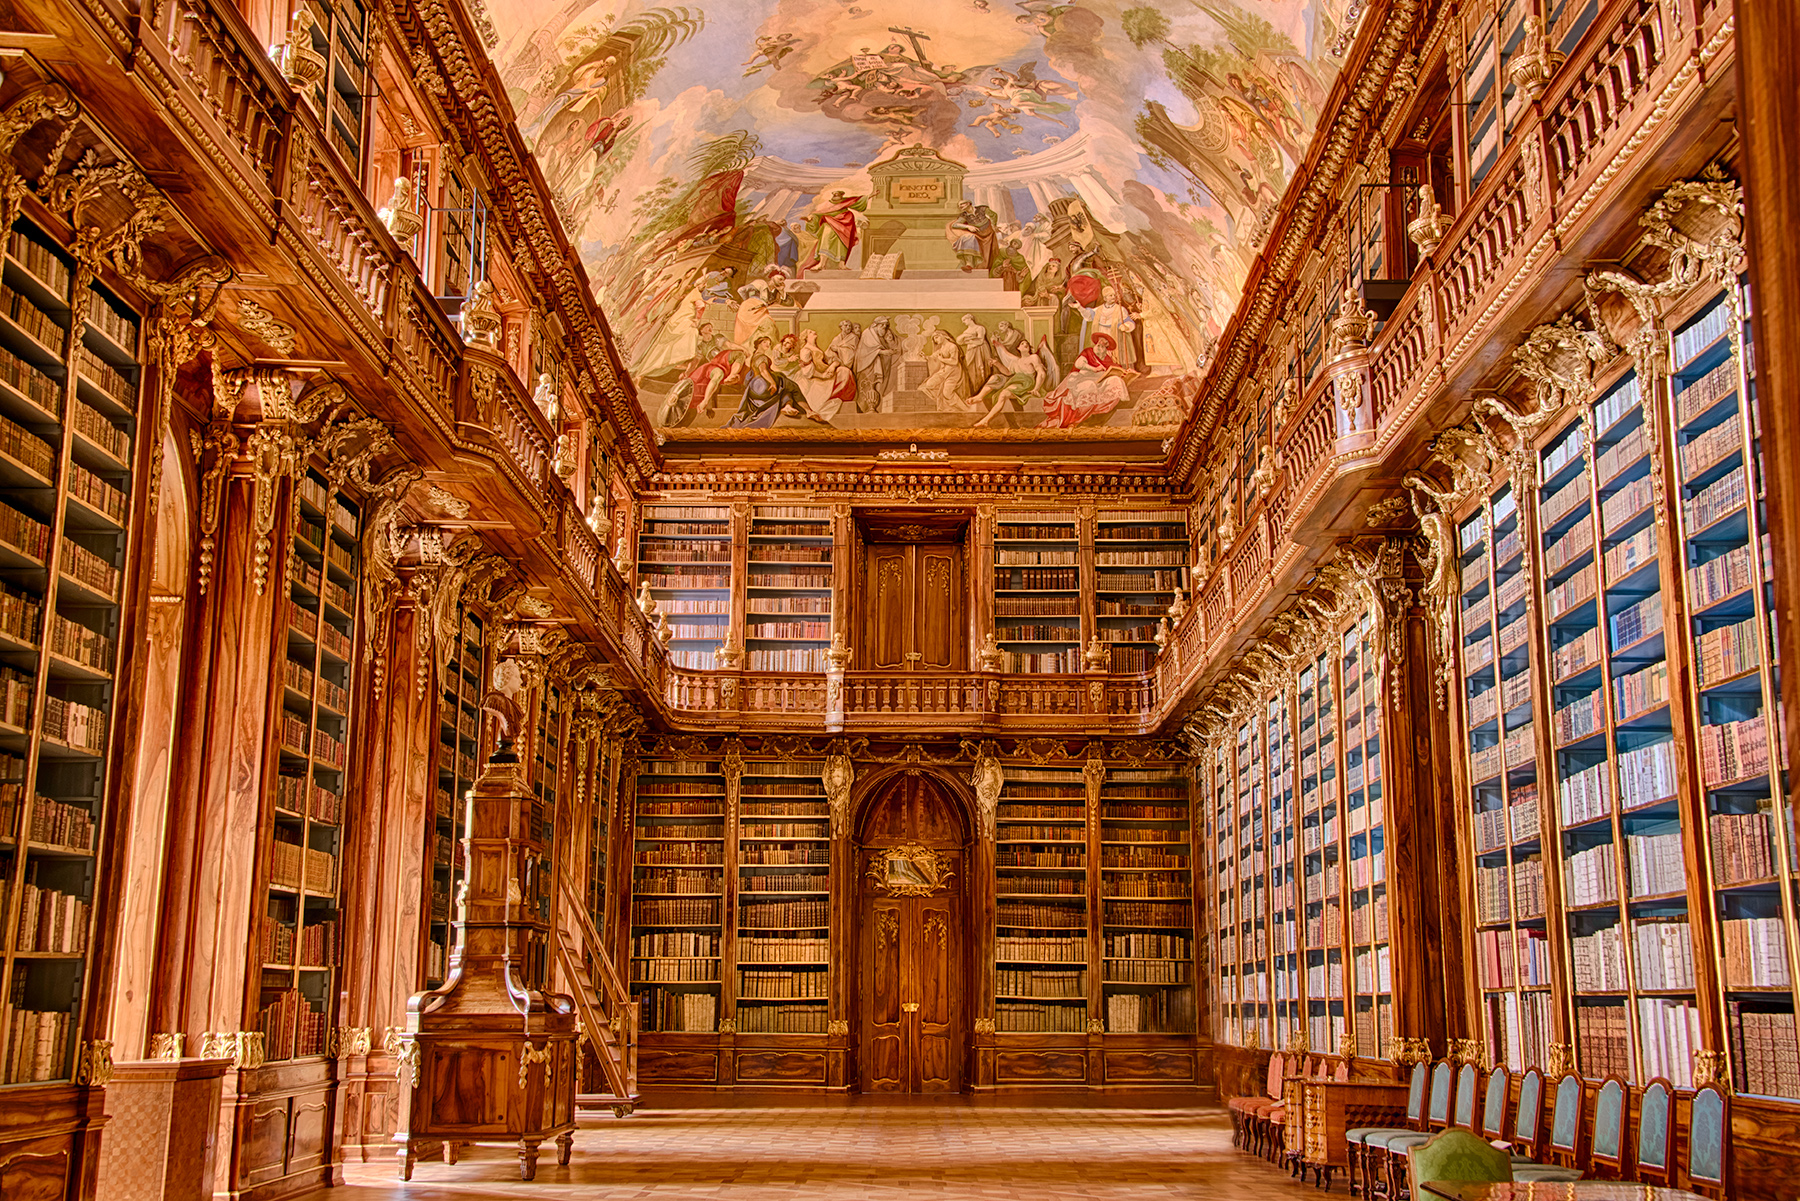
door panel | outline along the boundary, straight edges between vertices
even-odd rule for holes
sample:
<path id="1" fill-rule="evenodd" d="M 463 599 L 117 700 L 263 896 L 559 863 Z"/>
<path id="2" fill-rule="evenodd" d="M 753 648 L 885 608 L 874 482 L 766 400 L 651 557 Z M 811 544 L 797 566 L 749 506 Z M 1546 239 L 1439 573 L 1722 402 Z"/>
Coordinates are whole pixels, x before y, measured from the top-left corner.
<path id="1" fill-rule="evenodd" d="M 962 670 L 967 656 L 962 544 L 869 544 L 866 561 L 861 663 L 872 669 Z"/>
<path id="2" fill-rule="evenodd" d="M 919 551 L 923 569 L 923 588 L 915 610 L 920 628 L 916 649 L 922 653 L 921 666 L 935 670 L 951 670 L 958 664 L 957 649 L 963 635 L 961 617 L 962 603 L 960 569 L 961 547 L 920 546 Z"/>
<path id="3" fill-rule="evenodd" d="M 867 1086 L 870 1091 L 904 1091 L 909 1088 L 901 993 L 903 971 L 900 932 L 900 902 L 878 900 L 870 907 L 869 920 L 865 925 L 868 949 L 865 955 L 865 998 L 869 1061 Z"/>
<path id="4" fill-rule="evenodd" d="M 919 1092 L 954 1092 L 960 1089 L 960 1050 L 958 1036 L 955 940 L 949 935 L 955 924 L 953 900 L 949 898 L 920 898 L 920 947 L 918 980 Z"/>

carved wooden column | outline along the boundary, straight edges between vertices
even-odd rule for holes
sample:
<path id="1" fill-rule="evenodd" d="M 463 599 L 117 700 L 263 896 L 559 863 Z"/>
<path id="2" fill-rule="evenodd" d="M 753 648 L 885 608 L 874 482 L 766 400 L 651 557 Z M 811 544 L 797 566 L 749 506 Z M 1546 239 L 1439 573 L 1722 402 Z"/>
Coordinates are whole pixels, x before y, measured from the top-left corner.
<path id="1" fill-rule="evenodd" d="M 369 555 L 368 635 L 374 670 L 364 673 L 363 710 L 367 715 L 362 786 L 366 818 L 354 831 L 348 857 L 355 862 L 355 883 L 344 899 L 348 918 L 343 960 L 344 1002 L 337 1038 L 340 1061 L 339 1162 L 351 1157 L 364 1162 L 390 1145 L 396 1117 L 393 1061 L 388 1045 L 391 1033 L 404 1024 L 406 1002 L 422 975 L 427 837 L 432 822 L 434 783 L 431 766 L 440 687 L 422 592 L 437 566 L 414 566 L 382 576 Z M 395 512 L 384 505 L 370 522 L 366 543 L 387 538 Z"/>

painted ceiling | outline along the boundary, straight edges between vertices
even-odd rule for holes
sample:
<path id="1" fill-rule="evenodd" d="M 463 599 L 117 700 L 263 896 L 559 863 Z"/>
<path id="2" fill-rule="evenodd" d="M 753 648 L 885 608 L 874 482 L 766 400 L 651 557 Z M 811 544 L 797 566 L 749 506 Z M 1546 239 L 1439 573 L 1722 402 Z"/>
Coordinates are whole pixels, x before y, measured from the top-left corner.
<path id="1" fill-rule="evenodd" d="M 678 438 L 747 442 L 843 438 L 1040 439 L 1077 428 L 1123 438 L 1163 438 L 1179 423 L 1312 134 L 1348 44 L 1347 0 L 763 0 L 659 6 L 632 0 L 486 0 L 502 41 L 494 53 L 522 130 L 585 262 L 651 421 Z"/>

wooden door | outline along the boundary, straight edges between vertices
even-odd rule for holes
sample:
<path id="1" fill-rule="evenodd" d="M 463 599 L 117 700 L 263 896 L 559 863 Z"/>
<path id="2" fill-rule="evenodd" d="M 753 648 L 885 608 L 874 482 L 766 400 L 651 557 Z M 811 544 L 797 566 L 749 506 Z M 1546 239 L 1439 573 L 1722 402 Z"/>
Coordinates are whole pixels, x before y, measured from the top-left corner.
<path id="1" fill-rule="evenodd" d="M 959 542 L 933 543 L 870 543 L 866 559 L 863 635 L 865 665 L 872 669 L 915 670 L 962 670 L 966 654 L 963 548 Z"/>
<path id="2" fill-rule="evenodd" d="M 961 1091 L 965 1053 L 964 1019 L 964 864 L 961 827 L 953 802 L 925 777 L 902 777 L 870 806 L 857 854 L 861 914 L 859 1012 L 861 1032 L 862 1088 L 868 1092 L 951 1093 Z"/>

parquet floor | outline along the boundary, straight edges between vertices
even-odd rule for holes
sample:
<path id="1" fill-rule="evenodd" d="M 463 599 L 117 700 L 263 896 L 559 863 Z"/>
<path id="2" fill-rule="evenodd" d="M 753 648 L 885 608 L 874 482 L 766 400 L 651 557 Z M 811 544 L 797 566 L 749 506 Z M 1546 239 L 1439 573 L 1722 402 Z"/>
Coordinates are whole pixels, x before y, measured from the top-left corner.
<path id="1" fill-rule="evenodd" d="M 516 1151 L 502 1147 L 467 1148 L 459 1165 L 420 1162 L 411 1184 L 400 1184 L 393 1162 L 350 1165 L 345 1188 L 313 1196 L 334 1201 L 442 1201 L 484 1198 L 601 1201 L 778 1201 L 877 1201 L 891 1197 L 927 1196 L 943 1201 L 1117 1201 L 1166 1198 L 1238 1201 L 1325 1196 L 1233 1147 L 1223 1110 L 1015 1107 L 948 1102 L 895 1105 L 864 1101 L 832 1106 L 646 1109 L 620 1121 L 608 1115 L 583 1118 L 569 1168 L 556 1167 L 554 1146 L 545 1143 L 536 1182 L 518 1181 Z"/>

